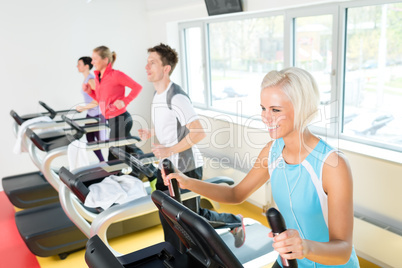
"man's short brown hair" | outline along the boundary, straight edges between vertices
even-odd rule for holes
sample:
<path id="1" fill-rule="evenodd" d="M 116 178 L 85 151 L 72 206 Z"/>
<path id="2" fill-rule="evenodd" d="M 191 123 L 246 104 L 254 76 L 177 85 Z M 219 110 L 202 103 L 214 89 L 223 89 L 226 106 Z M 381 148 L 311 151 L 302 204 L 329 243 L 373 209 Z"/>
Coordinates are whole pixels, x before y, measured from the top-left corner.
<path id="1" fill-rule="evenodd" d="M 148 53 L 155 52 L 160 56 L 163 66 L 170 65 L 171 67 L 169 74 L 170 76 L 178 62 L 178 54 L 175 49 L 173 49 L 169 46 L 165 44 L 161 43 L 158 45 L 148 49 Z"/>

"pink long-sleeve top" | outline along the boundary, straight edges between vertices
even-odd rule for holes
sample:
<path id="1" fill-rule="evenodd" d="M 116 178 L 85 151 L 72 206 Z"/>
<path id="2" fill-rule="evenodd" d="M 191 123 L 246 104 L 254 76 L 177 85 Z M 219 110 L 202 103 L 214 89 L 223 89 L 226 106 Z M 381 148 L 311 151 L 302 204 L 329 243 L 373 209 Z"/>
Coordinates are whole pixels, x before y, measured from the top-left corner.
<path id="1" fill-rule="evenodd" d="M 129 103 L 138 96 L 142 88 L 142 86 L 136 82 L 131 78 L 122 72 L 114 69 L 113 70 L 110 63 L 106 69 L 100 82 L 99 79 L 100 71 L 94 71 L 95 77 L 95 89 L 97 90 L 92 90 L 89 95 L 98 102 L 101 112 L 106 119 L 113 118 L 126 112 L 126 108 Z M 122 100 L 125 105 L 122 109 L 117 109 L 113 103 L 117 100 Z M 125 97 L 125 87 L 131 88 L 131 92 Z"/>

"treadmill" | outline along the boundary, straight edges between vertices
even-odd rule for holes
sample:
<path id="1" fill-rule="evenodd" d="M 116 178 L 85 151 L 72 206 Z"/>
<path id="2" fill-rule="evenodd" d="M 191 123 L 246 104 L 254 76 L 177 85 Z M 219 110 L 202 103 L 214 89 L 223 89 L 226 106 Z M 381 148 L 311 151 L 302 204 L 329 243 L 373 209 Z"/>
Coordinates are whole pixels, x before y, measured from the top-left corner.
<path id="1" fill-rule="evenodd" d="M 14 120 L 13 129 L 14 135 L 17 137 L 21 127 L 25 122 L 38 117 L 47 116 L 54 121 L 48 122 L 49 121 L 43 122 L 41 121 L 30 124 L 28 126 L 31 130 L 38 131 L 42 131 L 51 130 L 57 135 L 64 134 L 63 129 L 66 124 L 62 116 L 73 115 L 80 113 L 75 110 L 60 110 L 56 111 L 51 108 L 43 102 L 39 101 L 39 104 L 45 108 L 48 112 L 29 114 L 21 116 L 13 110 L 11 110 L 10 114 Z M 95 124 L 100 122 L 99 118 L 92 118 L 80 117 L 76 118 L 74 115 L 74 121 L 80 124 Z M 29 139 L 26 138 L 26 135 L 23 135 L 22 140 L 22 147 L 28 150 L 27 148 Z M 55 129 L 58 129 L 58 134 L 57 132 Z"/>
<path id="2" fill-rule="evenodd" d="M 228 246 L 226 242 L 217 233 L 211 225 L 203 218 L 178 202 L 163 192 L 157 190 L 152 193 L 152 200 L 158 209 L 178 236 L 185 248 L 180 249 L 176 249 L 168 242 L 163 242 L 125 255 L 117 256 L 113 253 L 97 235 L 90 238 L 86 246 L 85 259 L 89 268 L 132 267 L 144 268 L 142 267 L 161 268 L 168 267 L 181 268 L 222 267 L 226 268 L 255 267 L 262 267 L 258 263 L 244 264 Z M 266 236 L 271 229 L 259 230 L 260 240 L 266 240 L 267 246 L 262 249 L 262 254 L 272 254 L 270 262 L 274 261 L 277 255 L 273 254 L 272 240 Z M 255 251 L 256 247 L 242 249 L 251 253 Z M 262 235 L 265 239 L 261 239 Z"/>
<path id="3" fill-rule="evenodd" d="M 25 142 L 28 146 L 29 155 L 34 163 L 39 169 L 39 171 L 16 175 L 5 177 L 1 180 L 4 191 L 12 204 L 19 208 L 29 208 L 51 203 L 58 202 L 58 184 L 51 185 L 48 181 L 55 181 L 51 178 L 58 175 L 52 170 L 51 165 L 54 159 L 66 153 L 67 146 L 75 139 L 79 139 L 87 132 L 97 131 L 100 128 L 106 128 L 105 124 L 98 124 L 95 126 L 87 126 L 81 127 L 75 121 L 63 116 L 63 123 L 57 123 L 59 126 L 67 124 L 71 127 L 67 128 L 53 130 L 49 130 L 40 134 L 36 134 L 31 128 L 27 129 L 24 136 L 26 140 L 31 139 Z M 47 153 L 41 160 L 40 155 L 40 151 Z M 89 123 L 94 121 L 93 118 Z"/>
<path id="4" fill-rule="evenodd" d="M 18 128 L 26 121 L 35 118 L 44 116 L 48 116 L 52 119 L 55 119 L 55 117 L 72 113 L 77 113 L 77 111 L 73 110 L 58 110 L 56 111 L 48 106 L 47 104 L 39 100 L 39 104 L 48 112 L 36 113 L 21 115 L 21 116 L 13 110 L 10 111 L 10 115 L 14 120 L 13 131 L 15 135 L 18 133 Z"/>

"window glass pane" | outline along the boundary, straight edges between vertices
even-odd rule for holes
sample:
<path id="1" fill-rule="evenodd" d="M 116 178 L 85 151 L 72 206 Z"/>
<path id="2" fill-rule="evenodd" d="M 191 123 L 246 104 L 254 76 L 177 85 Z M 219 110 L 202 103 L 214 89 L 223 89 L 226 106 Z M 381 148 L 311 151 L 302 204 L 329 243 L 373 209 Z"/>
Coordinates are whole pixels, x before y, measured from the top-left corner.
<path id="1" fill-rule="evenodd" d="M 260 102 L 259 98 L 261 81 L 267 72 L 274 69 L 282 69 L 284 64 L 283 55 L 284 23 L 283 16 L 274 16 L 276 17 L 257 18 L 213 23 L 209 24 L 209 40 L 211 87 L 211 97 L 212 107 L 231 113 L 246 116 L 260 115 Z"/>
<path id="2" fill-rule="evenodd" d="M 332 59 L 333 23 L 333 16 L 329 14 L 325 15 L 304 17 L 299 17 L 295 19 L 295 34 L 294 41 L 295 55 L 294 62 L 295 66 L 309 71 L 314 77 L 320 90 L 321 118 L 318 119 L 314 125 L 329 128 L 329 120 L 330 116 L 326 116 L 324 110 L 324 106 L 329 105 L 331 98 L 331 92 L 332 88 L 331 81 Z"/>
<path id="3" fill-rule="evenodd" d="M 343 133 L 372 141 L 377 141 L 391 145 L 402 145 L 402 111 L 401 107 L 402 99 L 402 27 L 401 19 L 402 14 L 402 3 L 350 8 L 347 13 L 347 34 L 345 66 L 344 97 L 344 118 Z"/>
<path id="4" fill-rule="evenodd" d="M 187 62 L 187 80 L 189 95 L 193 102 L 198 103 L 205 104 L 205 78 L 203 64 L 203 60 L 202 41 L 201 34 L 202 32 L 200 27 L 195 27 L 191 28 L 185 28 L 185 39 L 187 56 L 186 64 Z"/>

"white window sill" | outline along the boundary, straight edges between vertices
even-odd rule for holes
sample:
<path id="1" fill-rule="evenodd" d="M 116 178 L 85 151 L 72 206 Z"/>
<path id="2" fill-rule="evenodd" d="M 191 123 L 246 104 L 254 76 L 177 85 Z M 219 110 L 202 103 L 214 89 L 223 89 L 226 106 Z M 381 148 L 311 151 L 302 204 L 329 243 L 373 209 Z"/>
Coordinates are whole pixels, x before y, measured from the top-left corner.
<path id="1" fill-rule="evenodd" d="M 337 139 L 327 137 L 322 138 L 331 145 L 341 150 L 359 154 L 375 158 L 392 162 L 402 164 L 402 152 L 395 151 L 368 145 L 339 138 Z M 207 110 L 198 108 L 195 108 L 198 114 L 215 120 L 219 120 L 224 121 L 235 124 L 257 129 L 264 131 L 263 124 L 259 117 L 254 117 L 250 118 L 233 115 L 211 110 Z"/>
<path id="2" fill-rule="evenodd" d="M 359 143 L 342 139 L 339 139 L 338 143 L 339 145 L 339 149 L 367 156 L 392 162 L 400 164 L 402 164 L 402 153 L 400 152 L 395 151 L 377 147 Z M 329 143 L 332 141 L 328 141 Z"/>

